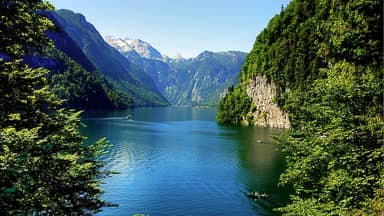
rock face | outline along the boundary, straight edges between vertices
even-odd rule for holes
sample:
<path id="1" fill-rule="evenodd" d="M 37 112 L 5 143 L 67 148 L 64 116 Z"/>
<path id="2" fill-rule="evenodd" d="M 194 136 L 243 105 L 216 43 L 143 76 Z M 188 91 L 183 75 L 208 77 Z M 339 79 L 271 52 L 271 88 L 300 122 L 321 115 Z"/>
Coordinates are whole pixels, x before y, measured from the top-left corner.
<path id="1" fill-rule="evenodd" d="M 250 114 L 253 116 L 255 126 L 271 127 L 278 128 L 289 128 L 291 127 L 289 119 L 288 114 L 282 111 L 279 106 L 273 101 L 277 94 L 277 86 L 273 82 L 269 81 L 266 77 L 262 76 L 258 76 L 254 79 L 250 80 L 246 90 L 248 96 L 252 99 L 252 103 L 256 106 L 256 110 Z"/>

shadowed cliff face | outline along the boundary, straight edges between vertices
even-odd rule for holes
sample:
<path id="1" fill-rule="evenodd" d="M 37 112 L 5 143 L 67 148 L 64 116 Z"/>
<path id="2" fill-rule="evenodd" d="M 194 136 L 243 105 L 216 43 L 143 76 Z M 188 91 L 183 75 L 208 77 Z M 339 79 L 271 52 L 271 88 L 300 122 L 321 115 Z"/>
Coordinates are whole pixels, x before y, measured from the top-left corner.
<path id="1" fill-rule="evenodd" d="M 274 102 L 277 95 L 277 86 L 272 82 L 268 81 L 266 77 L 262 76 L 256 76 L 255 78 L 250 80 L 246 90 L 247 94 L 252 100 L 253 105 L 255 106 L 255 110 L 252 110 L 251 116 L 252 114 L 253 124 L 256 126 L 270 127 L 279 128 L 291 128 L 289 119 L 288 114 L 282 111 L 278 105 Z"/>
<path id="2" fill-rule="evenodd" d="M 95 66 L 97 70 L 101 71 L 108 79 L 122 91 L 126 93 L 133 98 L 135 106 L 147 106 L 168 105 L 169 103 L 159 91 L 153 79 L 149 76 L 140 68 L 133 64 L 129 61 L 115 49 L 107 44 L 103 38 L 92 24 L 88 23 L 84 16 L 68 10 L 60 10 L 51 12 L 51 17 L 55 23 L 82 51 L 91 64 Z M 66 54 L 71 57 L 71 56 L 76 54 L 69 51 Z"/>

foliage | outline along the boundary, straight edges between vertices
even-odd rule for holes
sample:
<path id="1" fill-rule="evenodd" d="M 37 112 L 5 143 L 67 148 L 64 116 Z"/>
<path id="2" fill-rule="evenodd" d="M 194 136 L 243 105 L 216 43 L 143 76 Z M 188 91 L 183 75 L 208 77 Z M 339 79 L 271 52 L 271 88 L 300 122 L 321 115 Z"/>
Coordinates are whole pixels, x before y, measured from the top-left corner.
<path id="1" fill-rule="evenodd" d="M 99 188 L 103 178 L 110 174 L 101 168 L 106 164 L 98 158 L 103 154 L 108 144 L 106 140 L 102 139 L 93 144 L 85 145 L 84 139 L 77 130 L 80 126 L 79 113 L 62 109 L 56 109 L 62 102 L 49 89 L 47 79 L 48 70 L 41 68 L 32 69 L 21 61 L 24 56 L 32 51 L 41 53 L 46 46 L 53 45 L 45 36 L 45 31 L 53 27 L 50 21 L 36 12 L 53 8 L 47 2 L 39 0 L 9 1 L 2 0 L 0 6 L 0 34 L 2 42 L 0 48 L 0 114 L 0 215 L 66 215 L 77 214 L 82 215 L 97 212 L 100 208 L 110 204 L 99 198 L 103 191 Z"/>
<path id="2" fill-rule="evenodd" d="M 50 69 L 50 76 L 52 76 L 52 91 L 60 98 L 65 100 L 65 106 L 78 109 L 94 110 L 97 109 L 125 109 L 133 105 L 133 99 L 123 92 L 117 87 L 100 72 L 96 71 L 91 73 L 87 71 L 82 67 L 63 53 L 55 49 L 53 49 L 45 53 L 49 58 L 55 61 L 55 66 Z"/>
<path id="3" fill-rule="evenodd" d="M 378 73 L 367 68 L 363 70 L 348 62 L 339 62 L 327 70 L 328 78 L 316 80 L 312 85 L 310 92 L 290 95 L 291 101 L 295 101 L 294 107 L 301 107 L 292 111 L 291 116 L 295 123 L 295 129 L 277 139 L 281 149 L 287 156 L 288 168 L 281 177 L 281 183 L 292 185 L 296 192 L 294 202 L 281 210 L 289 214 L 312 215 L 300 213 L 300 209 L 305 209 L 309 211 L 316 209 L 320 215 L 346 215 L 361 212 L 357 215 L 370 214 L 378 214 L 383 211 L 384 195 L 380 189 L 384 188 L 384 146 L 382 134 L 384 129 L 384 125 L 381 115 L 384 111 L 383 100 L 383 78 L 374 75 Z M 382 204 L 376 207 L 369 203 L 373 201 Z"/>
<path id="4" fill-rule="evenodd" d="M 19 1 L 1 0 L 0 11 L 1 11 L 0 20 L 0 25 L 1 29 L 0 34 L 1 41 L 0 48 L 1 53 L 13 59 L 19 59 L 25 55 L 33 49 L 34 50 L 41 53 L 47 44 L 52 46 L 52 42 L 45 36 L 45 30 L 54 28 L 53 24 L 46 18 L 36 13 L 36 11 L 53 9 L 53 6 L 44 2 L 36 0 L 28 1 Z M 31 25 L 31 23 L 39 23 L 39 25 Z"/>
<path id="5" fill-rule="evenodd" d="M 295 0 L 290 3 L 280 14 L 273 17 L 266 28 L 258 35 L 252 51 L 248 56 L 243 68 L 242 80 L 244 81 L 260 74 L 266 76 L 284 88 L 303 88 L 317 78 L 323 78 L 327 75 L 318 68 L 326 68 L 329 64 L 344 60 L 358 64 L 370 64 L 379 65 L 382 53 L 380 43 L 383 36 L 382 25 L 379 21 L 382 13 L 382 4 L 378 1 L 345 1 L 317 0 L 313 1 Z"/>
<path id="6" fill-rule="evenodd" d="M 281 184 L 293 186 L 295 193 L 292 197 L 292 203 L 280 209 L 285 215 L 380 215 L 384 213 L 384 173 L 383 116 L 384 110 L 383 93 L 383 3 L 378 0 L 349 0 L 345 1 L 331 0 L 294 0 L 271 20 L 266 28 L 258 35 L 252 51 L 247 57 L 240 76 L 241 82 L 234 90 L 240 97 L 236 101 L 241 101 L 241 96 L 247 97 L 243 92 L 248 80 L 263 74 L 276 83 L 283 92 L 283 97 L 277 99 L 280 107 L 289 112 L 292 129 L 278 138 L 277 142 L 286 156 L 288 168 L 281 176 Z M 240 109 L 234 116 L 232 110 L 237 108 L 237 104 L 219 107 L 220 118 L 238 124 L 238 120 L 249 111 Z M 233 97 L 225 97 L 221 104 L 229 104 Z"/>
<path id="7" fill-rule="evenodd" d="M 63 32 L 65 32 L 82 51 L 90 62 L 108 79 L 110 83 L 121 91 L 128 95 L 132 99 L 135 106 L 164 106 L 169 105 L 168 101 L 161 94 L 156 87 L 154 80 L 150 77 L 140 68 L 131 63 L 122 55 L 116 50 L 108 45 L 92 24 L 88 23 L 83 15 L 74 13 L 68 10 L 58 10 L 50 13 L 50 16 Z"/>
<path id="8" fill-rule="evenodd" d="M 242 120 L 246 120 L 241 117 L 246 115 L 251 106 L 251 99 L 245 95 L 244 95 L 243 91 L 239 90 L 239 88 L 234 89 L 232 85 L 228 90 L 228 91 L 223 100 L 221 100 L 218 107 L 217 120 L 220 124 L 232 124 L 230 123 L 241 124 Z M 226 110 L 226 113 L 221 111 Z"/>
<path id="9" fill-rule="evenodd" d="M 362 0 L 352 1 L 314 0 L 315 1 L 294 0 L 276 16 L 272 18 L 268 25 L 257 37 L 252 50 L 247 57 L 243 66 L 240 76 L 241 85 L 245 84 L 256 76 L 263 75 L 277 84 L 282 92 L 276 100 L 281 107 L 285 107 L 288 94 L 284 92 L 287 89 L 305 92 L 313 81 L 320 78 L 324 78 L 328 75 L 320 68 L 327 68 L 329 64 L 334 64 L 343 60 L 360 65 L 371 65 L 378 68 L 382 62 L 382 40 L 383 36 L 382 9 L 382 3 L 378 0 L 366 1 Z"/>

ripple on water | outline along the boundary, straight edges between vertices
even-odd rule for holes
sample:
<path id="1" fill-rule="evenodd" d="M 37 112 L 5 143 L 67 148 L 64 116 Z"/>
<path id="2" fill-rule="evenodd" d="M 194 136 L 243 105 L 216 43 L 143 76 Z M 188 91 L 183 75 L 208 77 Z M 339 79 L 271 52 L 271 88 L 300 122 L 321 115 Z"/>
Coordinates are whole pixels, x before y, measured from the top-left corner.
<path id="1" fill-rule="evenodd" d="M 88 136 L 106 136 L 114 145 L 109 155 L 105 157 L 109 168 L 121 172 L 106 180 L 107 184 L 103 185 L 106 192 L 103 197 L 107 200 L 121 205 L 117 208 L 108 208 L 99 215 L 131 215 L 135 214 L 156 215 L 271 215 L 271 209 L 283 201 L 282 194 L 270 179 L 276 179 L 282 168 L 281 160 L 277 154 L 272 151 L 273 147 L 268 138 L 273 133 L 264 130 L 255 132 L 250 129 L 234 128 L 219 126 L 213 121 L 192 120 L 174 121 L 165 120 L 154 122 L 128 120 L 124 118 L 113 117 L 109 118 L 88 119 Z M 251 190 L 265 190 L 271 198 L 267 200 L 251 200 L 244 195 Z M 153 114 L 144 110 L 142 118 L 139 113 L 134 113 L 135 117 L 144 119 Z M 268 141 L 260 145 L 254 141 L 261 138 Z M 160 109 L 156 109 L 156 114 L 160 119 L 161 115 Z M 177 111 L 171 113 L 168 109 L 167 115 L 173 114 L 178 115 Z M 172 115 L 172 120 L 177 118 Z"/>

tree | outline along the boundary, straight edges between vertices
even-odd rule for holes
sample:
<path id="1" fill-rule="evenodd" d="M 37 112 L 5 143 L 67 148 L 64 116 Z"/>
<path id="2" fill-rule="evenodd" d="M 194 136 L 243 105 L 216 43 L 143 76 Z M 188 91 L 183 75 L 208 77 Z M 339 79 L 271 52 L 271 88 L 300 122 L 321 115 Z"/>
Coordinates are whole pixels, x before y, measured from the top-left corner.
<path id="1" fill-rule="evenodd" d="M 286 154 L 287 170 L 281 175 L 281 184 L 286 185 L 292 185 L 295 191 L 291 204 L 279 210 L 288 215 L 382 215 L 384 210 L 384 166 L 383 162 L 384 152 L 383 134 L 384 129 L 383 116 L 384 111 L 383 98 L 383 44 L 382 1 L 334 1 L 331 6 L 325 1 L 320 1 L 323 6 L 316 16 L 322 19 L 318 27 L 317 36 L 320 42 L 316 54 L 322 61 L 327 63 L 328 67 L 318 65 L 316 69 L 318 75 L 312 83 L 308 83 L 305 91 L 294 89 L 288 96 L 285 102 L 285 109 L 289 111 L 293 129 L 279 138 L 278 143 L 281 149 Z"/>
<path id="2" fill-rule="evenodd" d="M 240 86 L 247 85 L 248 80 L 258 75 L 263 75 L 277 84 L 283 91 L 277 100 L 280 107 L 289 113 L 292 130 L 277 138 L 277 142 L 286 156 L 287 170 L 281 175 L 281 185 L 292 185 L 295 193 L 292 197 L 292 203 L 279 210 L 286 215 L 382 215 L 384 210 L 384 150 L 383 133 L 384 129 L 383 116 L 384 110 L 383 93 L 383 2 L 378 0 L 349 0 L 343 1 L 321 0 L 292 0 L 281 14 L 274 17 L 256 39 L 253 49 L 248 56 L 243 67 Z M 228 103 L 234 98 L 230 94 L 220 102 L 219 110 L 220 118 L 235 124 L 240 123 L 235 119 L 241 119 L 246 110 L 236 111 L 237 118 L 229 118 L 237 105 Z M 240 93 L 240 97 L 237 101 L 241 100 L 244 94 Z M 234 88 L 243 91 L 247 88 Z"/>
<path id="3" fill-rule="evenodd" d="M 243 119 L 243 116 L 246 116 L 251 106 L 251 100 L 240 88 L 240 87 L 235 88 L 235 90 L 232 86 L 228 88 L 228 91 L 224 98 L 221 100 L 218 106 L 218 112 L 216 117 L 219 124 L 229 124 L 233 123 L 237 124 L 241 124 L 243 120 L 251 121 L 253 119 Z"/>
<path id="4" fill-rule="evenodd" d="M 384 155 L 384 147 L 382 134 L 384 130 L 384 124 L 381 118 L 384 109 L 382 96 L 384 92 L 382 88 L 383 79 L 379 72 L 366 67 L 358 67 L 354 64 L 342 61 L 327 69 L 328 77 L 314 82 L 310 91 L 306 93 L 292 94 L 290 100 L 295 107 L 302 107 L 291 113 L 295 128 L 278 139 L 281 150 L 287 155 L 288 168 L 281 177 L 281 184 L 286 185 L 292 185 L 296 193 L 293 197 L 293 203 L 279 210 L 289 215 L 378 215 L 384 212 L 384 165 L 383 161 Z"/>
<path id="5" fill-rule="evenodd" d="M 47 46 L 54 46 L 45 36 L 45 31 L 54 27 L 48 19 L 39 14 L 39 10 L 48 10 L 54 8 L 48 3 L 41 0 L 1 0 L 0 11 L 0 113 L 0 215 L 68 215 L 75 213 L 82 215 L 97 212 L 100 208 L 110 204 L 100 198 L 102 191 L 100 187 L 102 180 L 111 173 L 102 169 L 105 163 L 99 159 L 100 155 L 105 154 L 105 148 L 109 145 L 104 138 L 92 144 L 84 144 L 85 138 L 81 136 L 78 129 L 81 125 L 78 112 L 58 108 L 62 102 L 49 90 L 46 75 L 48 71 L 42 68 L 32 69 L 22 61 L 23 56 L 31 52 L 40 52 Z"/>

